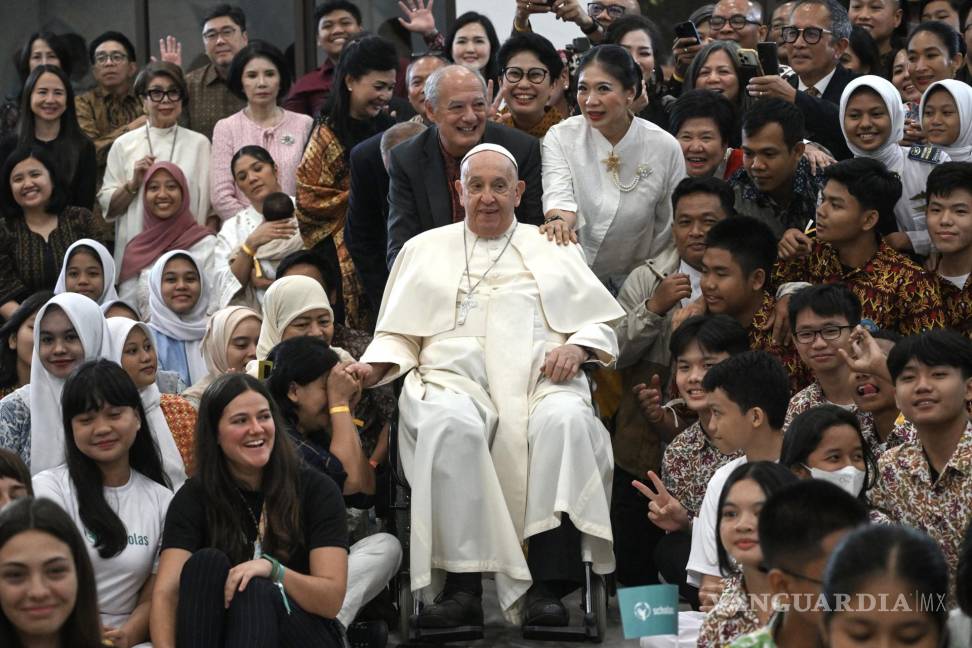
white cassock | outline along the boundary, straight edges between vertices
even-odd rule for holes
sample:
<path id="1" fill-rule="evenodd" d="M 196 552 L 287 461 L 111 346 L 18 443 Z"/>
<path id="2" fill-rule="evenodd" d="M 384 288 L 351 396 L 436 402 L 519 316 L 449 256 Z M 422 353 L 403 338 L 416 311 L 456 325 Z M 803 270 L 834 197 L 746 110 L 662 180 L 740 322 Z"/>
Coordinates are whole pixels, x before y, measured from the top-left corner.
<path id="1" fill-rule="evenodd" d="M 588 383 L 583 373 L 559 385 L 539 375 L 547 352 L 568 342 L 591 349 L 603 365 L 614 363 L 618 343 L 609 323 L 625 313 L 590 270 L 578 246 L 556 246 L 531 225 L 515 224 L 497 239 L 478 239 L 462 222 L 425 232 L 409 241 L 395 261 L 384 295 L 375 338 L 362 357 L 363 363 L 393 363 L 382 384 L 407 373 L 400 401 L 400 456 L 411 487 L 411 588 L 427 599 L 434 594 L 443 572 L 495 572 L 500 604 L 510 622 L 519 622 L 518 602 L 532 582 L 521 544 L 526 538 L 557 527 L 564 512 L 582 534 L 583 559 L 591 561 L 596 573 L 610 573 L 615 568 L 609 511 L 613 466 L 609 434 L 593 413 Z M 475 304 L 461 324 L 460 305 L 470 291 L 465 274 L 463 235 L 468 242 L 470 278 Z M 500 254 L 512 230 L 511 245 Z"/>

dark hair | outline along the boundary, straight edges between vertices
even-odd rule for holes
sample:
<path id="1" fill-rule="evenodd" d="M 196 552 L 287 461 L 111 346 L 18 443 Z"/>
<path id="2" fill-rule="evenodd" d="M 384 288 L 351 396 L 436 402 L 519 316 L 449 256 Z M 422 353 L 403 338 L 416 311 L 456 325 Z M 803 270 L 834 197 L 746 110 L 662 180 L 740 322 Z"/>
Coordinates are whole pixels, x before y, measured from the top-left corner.
<path id="1" fill-rule="evenodd" d="M 324 282 L 325 292 L 341 289 L 341 277 L 339 268 L 333 263 L 329 257 L 313 250 L 300 250 L 289 254 L 282 259 L 276 268 L 276 277 L 281 278 L 287 275 L 291 268 L 298 265 L 311 265 L 318 269 Z"/>
<path id="2" fill-rule="evenodd" d="M 928 198 L 934 196 L 947 197 L 957 190 L 965 190 L 972 193 L 972 162 L 961 162 L 951 161 L 936 165 L 927 178 L 926 193 Z"/>
<path id="3" fill-rule="evenodd" d="M 247 100 L 242 83 L 242 77 L 246 65 L 255 59 L 260 58 L 267 60 L 277 69 L 279 80 L 279 88 L 276 101 L 279 105 L 287 95 L 292 82 L 287 64 L 283 54 L 277 47 L 263 40 L 253 40 L 238 52 L 232 59 L 228 73 L 227 84 L 230 91 L 240 99 Z"/>
<path id="4" fill-rule="evenodd" d="M 731 357 L 717 364 L 708 370 L 703 379 L 703 388 L 707 393 L 719 389 L 744 412 L 757 407 L 763 411 L 767 418 L 769 425 L 774 429 L 782 429 L 790 399 L 787 373 L 778 359 L 764 351 L 747 351 Z"/>
<path id="5" fill-rule="evenodd" d="M 737 128 L 737 116 L 735 107 L 723 94 L 709 90 L 699 89 L 692 89 L 685 92 L 671 104 L 669 125 L 672 134 L 676 135 L 686 121 L 695 118 L 711 119 L 715 124 L 723 141 L 728 143 L 735 135 Z"/>
<path id="6" fill-rule="evenodd" d="M 696 342 L 701 349 L 710 353 L 727 353 L 732 356 L 749 350 L 749 343 L 748 332 L 736 319 L 723 314 L 716 315 L 699 315 L 688 318 L 676 329 L 671 334 L 669 348 L 672 358 L 676 359 L 684 353 L 689 344 Z"/>
<path id="7" fill-rule="evenodd" d="M 848 9 L 834 0 L 796 0 L 791 9 L 791 13 L 801 6 L 806 5 L 817 5 L 824 6 L 828 11 L 830 19 L 830 25 L 832 42 L 842 39 L 851 37 L 852 25 L 848 15 Z"/>
<path id="8" fill-rule="evenodd" d="M 276 164 L 270 153 L 263 147 L 256 145 L 245 145 L 235 152 L 231 159 L 230 170 L 235 182 L 235 167 L 240 158 L 244 156 L 250 156 L 264 163 L 270 165 L 276 169 Z"/>
<path id="9" fill-rule="evenodd" d="M 449 61 L 455 63 L 452 54 L 453 45 L 459 30 L 472 23 L 480 24 L 483 28 L 490 46 L 490 52 L 489 59 L 485 67 L 479 71 L 485 80 L 492 80 L 495 88 L 498 81 L 498 55 L 500 44 L 496 31 L 491 21 L 487 16 L 473 11 L 469 11 L 461 15 L 456 19 L 448 33 L 445 40 L 444 52 Z"/>
<path id="10" fill-rule="evenodd" d="M 788 485 L 797 482 L 798 478 L 793 473 L 777 463 L 769 461 L 757 461 L 744 463 L 736 467 L 727 478 L 719 495 L 715 531 L 719 569 L 723 577 L 728 577 L 737 572 L 721 539 L 721 524 L 723 517 L 723 509 L 729 494 L 733 486 L 742 481 L 750 479 L 758 484 L 767 500 L 776 492 Z"/>
<path id="11" fill-rule="evenodd" d="M 91 41 L 88 47 L 89 60 L 93 66 L 95 63 L 95 52 L 100 45 L 106 42 L 113 41 L 118 43 L 124 47 L 130 63 L 136 63 L 136 56 L 135 47 L 125 35 L 116 31 L 106 31 L 101 34 Z"/>
<path id="12" fill-rule="evenodd" d="M 551 42 L 541 35 L 530 32 L 517 32 L 503 43 L 499 50 L 497 57 L 498 67 L 500 71 L 506 68 L 510 59 L 521 52 L 532 52 L 542 64 L 549 70 L 549 84 L 552 85 L 558 81 L 564 66 L 559 54 Z"/>
<path id="13" fill-rule="evenodd" d="M 682 94 L 695 90 L 696 81 L 700 70 L 705 65 L 712 54 L 718 51 L 725 52 L 729 59 L 735 75 L 739 83 L 739 91 L 735 102 L 730 102 L 739 113 L 745 113 L 755 101 L 745 90 L 743 75 L 738 59 L 739 45 L 733 41 L 721 41 L 715 40 L 703 46 L 687 69 L 682 86 Z"/>
<path id="14" fill-rule="evenodd" d="M 291 197 L 285 193 L 281 192 L 275 192 L 270 194 L 264 199 L 263 206 L 263 216 L 265 220 L 270 221 L 286 220 L 293 216 L 295 209 L 293 201 Z"/>
<path id="15" fill-rule="evenodd" d="M 109 406 L 133 408 L 141 422 L 128 456 L 131 469 L 164 486 L 171 487 L 163 471 L 161 460 L 150 430 L 137 387 L 124 369 L 112 361 L 102 359 L 85 362 L 73 371 L 65 383 L 61 399 L 65 444 L 66 463 L 76 494 L 79 514 L 84 527 L 94 536 L 99 555 L 106 559 L 117 555 L 127 547 L 128 530 L 105 499 L 103 475 L 97 463 L 80 450 L 74 438 L 72 421 L 74 417 Z"/>
<path id="16" fill-rule="evenodd" d="M 184 108 L 189 102 L 188 87 L 182 69 L 175 64 L 164 61 L 154 61 L 146 65 L 138 75 L 135 80 L 133 87 L 134 94 L 139 97 L 145 97 L 150 83 L 155 78 L 161 76 L 169 78 L 180 92 L 181 96 L 181 103 Z"/>
<path id="17" fill-rule="evenodd" d="M 301 513 L 297 491 L 298 471 L 298 458 L 285 430 L 274 400 L 261 381 L 244 373 L 230 373 L 219 377 L 206 389 L 201 399 L 197 418 L 195 455 L 196 479 L 203 489 L 207 514 L 207 536 L 212 546 L 223 548 L 234 565 L 252 558 L 252 547 L 248 546 L 240 532 L 251 524 L 240 508 L 240 486 L 228 469 L 225 457 L 218 443 L 219 422 L 226 407 L 241 394 L 252 391 L 264 397 L 268 403 L 276 431 L 270 458 L 263 470 L 262 490 L 267 514 L 267 527 L 262 550 L 284 561 L 293 556 L 304 542 L 300 529 Z"/>
<path id="18" fill-rule="evenodd" d="M 65 89 L 66 108 L 59 119 L 60 129 L 57 138 L 50 143 L 54 159 L 58 165 L 61 178 L 68 184 L 72 181 L 78 166 L 81 152 L 89 140 L 81 130 L 77 120 L 74 91 L 66 71 L 59 67 L 50 65 L 39 65 L 29 74 L 24 85 L 21 101 L 19 132 L 17 142 L 21 148 L 35 144 L 35 116 L 31 108 L 31 97 L 40 76 L 46 73 L 53 74 L 61 81 Z"/>
<path id="19" fill-rule="evenodd" d="M 101 628 L 95 578 L 85 542 L 74 522 L 66 512 L 51 499 L 30 497 L 15 500 L 0 512 L 0 549 L 14 537 L 29 531 L 38 531 L 49 535 L 68 546 L 73 560 L 77 583 L 77 595 L 73 610 L 59 630 L 61 645 L 69 645 L 73 648 L 101 648 Z M 21 646 L 18 630 L 0 609 L 0 645 L 13 647 Z"/>
<path id="20" fill-rule="evenodd" d="M 936 36 L 946 48 L 948 53 L 949 59 L 962 52 L 962 37 L 947 24 L 937 21 L 923 21 L 912 29 L 907 38 L 906 46 L 909 47 L 912 40 L 921 32 L 929 32 Z"/>
<path id="21" fill-rule="evenodd" d="M 907 363 L 913 359 L 929 367 L 938 366 L 952 367 L 960 370 L 963 379 L 972 378 L 972 341 L 952 329 L 934 329 L 906 337 L 894 345 L 887 358 L 887 366 L 892 378 L 895 383 Z"/>
<path id="22" fill-rule="evenodd" d="M 865 68 L 864 74 L 875 74 L 881 71 L 881 58 L 878 46 L 876 42 L 867 29 L 859 26 L 854 26 L 851 30 L 849 40 L 849 47 L 854 53 L 860 61 L 861 65 Z"/>
<path id="23" fill-rule="evenodd" d="M 745 216 L 736 216 L 716 223 L 706 234 L 706 246 L 728 251 L 747 277 L 757 270 L 764 270 L 768 284 L 777 255 L 777 243 L 772 231 L 766 224 L 754 218 Z"/>
<path id="24" fill-rule="evenodd" d="M 652 72 L 656 82 L 653 86 L 660 93 L 664 82 L 661 66 L 665 59 L 665 48 L 658 27 L 651 19 L 639 14 L 627 14 L 609 24 L 604 36 L 603 43 L 620 45 L 620 41 L 630 32 L 641 31 L 648 35 L 655 60 L 655 66 Z"/>
<path id="25" fill-rule="evenodd" d="M 200 27 L 204 28 L 206 23 L 216 18 L 223 17 L 227 17 L 238 26 L 241 32 L 246 32 L 246 17 L 244 12 L 240 6 L 223 3 L 215 6 L 208 10 L 203 16 L 200 22 Z"/>
<path id="26" fill-rule="evenodd" d="M 790 151 L 803 140 L 805 132 L 805 119 L 801 110 L 792 103 L 781 99 L 770 98 L 757 101 L 742 115 L 742 133 L 749 138 L 770 124 L 778 124 L 781 128 L 785 145 Z"/>
<path id="27" fill-rule="evenodd" d="M 868 525 L 852 531 L 838 545 L 829 560 L 825 571 L 822 592 L 826 604 L 824 608 L 824 625 L 827 629 L 834 616 L 847 609 L 846 600 L 856 594 L 870 579 L 892 576 L 904 581 L 908 592 L 913 592 L 917 601 L 942 600 L 949 593 L 949 576 L 947 563 L 937 542 L 924 533 L 910 527 L 894 525 Z M 920 608 L 932 617 L 940 636 L 945 633 L 949 610 L 947 605 L 927 605 Z"/>
<path id="28" fill-rule="evenodd" d="M 763 561 L 768 568 L 778 568 L 795 571 L 807 563 L 823 556 L 821 542 L 828 536 L 838 531 L 854 529 L 869 522 L 868 509 L 863 503 L 835 485 L 821 480 L 809 479 L 790 484 L 780 489 L 767 499 L 759 515 L 758 532 Z"/>
<path id="29" fill-rule="evenodd" d="M 843 316 L 850 326 L 855 326 L 860 322 L 861 314 L 861 302 L 855 293 L 843 283 L 829 283 L 809 286 L 799 290 L 791 296 L 788 306 L 788 315 L 791 332 L 795 332 L 797 316 L 804 310 L 809 310 L 819 316 Z"/>
<path id="30" fill-rule="evenodd" d="M 60 175 L 60 171 L 48 151 L 35 143 L 27 147 L 19 147 L 9 155 L 0 173 L 0 203 L 2 203 L 5 218 L 9 219 L 23 215 L 23 210 L 14 198 L 10 183 L 10 178 L 15 167 L 26 159 L 32 158 L 41 163 L 47 170 L 51 178 L 52 186 L 51 196 L 46 207 L 48 213 L 59 215 L 67 205 L 67 196 L 64 186 L 64 180 Z"/>
<path id="31" fill-rule="evenodd" d="M 64 71 L 66 76 L 70 76 L 72 69 L 72 60 L 66 44 L 61 37 L 49 31 L 39 31 L 30 35 L 23 46 L 15 53 L 14 62 L 21 84 L 25 83 L 30 71 L 30 60 L 32 48 L 35 41 L 42 40 L 53 50 L 59 61 L 61 67 Z"/>
<path id="32" fill-rule="evenodd" d="M 967 616 L 972 616 L 972 520 L 969 520 L 959 552 L 956 579 L 956 596 L 959 607 Z"/>
<path id="33" fill-rule="evenodd" d="M 779 463 L 791 470 L 807 463 L 810 454 L 816 450 L 822 441 L 826 431 L 840 425 L 848 425 L 856 431 L 862 445 L 865 467 L 865 481 L 858 498 L 864 501 L 866 492 L 873 486 L 877 479 L 876 461 L 863 434 L 859 420 L 856 414 L 836 405 L 823 404 L 811 408 L 797 415 L 791 422 L 784 435 Z"/>
<path id="34" fill-rule="evenodd" d="M 687 176 L 678 183 L 673 191 L 671 196 L 673 212 L 677 211 L 679 201 L 684 197 L 701 193 L 716 196 L 726 217 L 732 217 L 736 215 L 734 204 L 735 196 L 732 188 L 727 182 L 715 177 L 695 177 Z"/>
<path id="35" fill-rule="evenodd" d="M 9 347 L 9 341 L 12 336 L 16 336 L 21 326 L 54 296 L 51 291 L 40 291 L 32 294 L 22 301 L 15 311 L 0 329 L 0 388 L 8 389 L 16 387 L 18 382 L 17 367 L 17 351 Z"/>
<path id="36" fill-rule="evenodd" d="M 642 72 L 640 66 L 635 62 L 633 57 L 622 46 L 610 44 L 596 46 L 588 51 L 580 60 L 575 74 L 578 80 L 586 67 L 592 64 L 596 64 L 604 69 L 606 73 L 617 80 L 625 90 L 634 90 L 636 98 L 642 95 Z"/>
<path id="37" fill-rule="evenodd" d="M 394 45 L 389 41 L 378 36 L 362 35 L 348 41 L 342 51 L 336 67 L 330 96 L 318 119 L 323 121 L 332 131 L 345 150 L 345 159 L 357 141 L 352 133 L 351 101 L 350 92 L 345 81 L 349 78 L 359 78 L 373 71 L 398 70 L 398 55 Z"/>
<path id="38" fill-rule="evenodd" d="M 876 237 L 880 240 L 883 236 L 898 230 L 894 210 L 902 192 L 902 184 L 898 174 L 887 169 L 882 162 L 872 158 L 856 157 L 841 161 L 827 167 L 823 171 L 824 183 L 835 181 L 844 186 L 860 205 L 863 210 L 875 209 L 878 213 L 878 222 L 874 229 Z"/>
<path id="39" fill-rule="evenodd" d="M 0 448 L 0 478 L 6 478 L 15 480 L 23 484 L 28 495 L 32 497 L 34 493 L 31 479 L 30 470 L 18 454 L 10 450 L 4 448 Z"/>
<path id="40" fill-rule="evenodd" d="M 356 21 L 360 26 L 362 22 L 362 15 L 360 10 L 356 4 L 347 0 L 330 0 L 317 7 L 314 12 L 315 31 L 319 29 L 319 25 L 322 18 L 331 13 L 341 10 L 348 12 Z"/>
<path id="41" fill-rule="evenodd" d="M 282 341 L 271 350 L 267 358 L 273 365 L 270 375 L 266 379 L 267 389 L 273 397 L 284 420 L 293 428 L 297 427 L 297 408 L 288 395 L 291 385 L 305 386 L 329 372 L 339 361 L 339 357 L 323 339 L 302 336 Z"/>

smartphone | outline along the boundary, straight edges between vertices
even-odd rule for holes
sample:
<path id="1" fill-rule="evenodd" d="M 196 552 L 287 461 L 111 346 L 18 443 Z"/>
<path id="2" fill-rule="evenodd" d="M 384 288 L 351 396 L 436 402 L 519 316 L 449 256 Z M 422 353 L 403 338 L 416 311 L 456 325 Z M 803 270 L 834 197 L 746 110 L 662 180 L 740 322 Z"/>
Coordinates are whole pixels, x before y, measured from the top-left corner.
<path id="1" fill-rule="evenodd" d="M 758 42 L 756 50 L 758 55 L 758 59 L 761 69 L 761 73 L 765 75 L 779 75 L 779 69 L 778 46 L 776 42 Z"/>
<path id="2" fill-rule="evenodd" d="M 697 44 L 701 44 L 701 37 L 694 23 L 690 21 L 684 21 L 686 22 L 679 23 L 674 26 L 674 35 L 678 38 L 694 38 Z"/>
<path id="3" fill-rule="evenodd" d="M 756 50 L 739 48 L 737 56 L 740 68 L 740 87 L 744 87 L 752 78 L 763 75 L 759 60 L 758 54 Z"/>

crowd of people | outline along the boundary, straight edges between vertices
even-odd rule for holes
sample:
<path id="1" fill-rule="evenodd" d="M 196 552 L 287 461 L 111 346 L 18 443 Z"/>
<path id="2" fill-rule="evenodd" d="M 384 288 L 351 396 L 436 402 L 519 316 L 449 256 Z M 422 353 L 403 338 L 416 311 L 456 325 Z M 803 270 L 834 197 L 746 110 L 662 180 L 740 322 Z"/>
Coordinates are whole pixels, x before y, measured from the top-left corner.
<path id="1" fill-rule="evenodd" d="M 111 30 L 89 41 L 94 88 L 75 94 L 64 34 L 32 33 L 15 57 L 21 88 L 0 110 L 0 646 L 382 647 L 398 622 L 398 579 L 421 602 L 408 625 L 435 634 L 483 632 L 483 577 L 493 578 L 501 612 L 510 623 L 553 631 L 571 623 L 565 596 L 610 574 L 618 585 L 677 584 L 685 618 L 681 637 L 703 648 L 898 645 L 969 647 L 972 634 L 972 3 L 955 0 L 793 0 L 766 7 L 756 0 L 719 0 L 680 17 L 670 44 L 634 0 L 517 0 L 512 26 L 471 11 L 437 26 L 430 0 L 401 0 L 400 27 L 425 45 L 408 58 L 395 43 L 364 31 L 361 9 L 349 0 L 326 0 L 313 14 L 324 64 L 295 80 L 288 57 L 233 5 L 212 6 L 199 25 L 207 62 L 188 71 L 176 38 L 161 39 L 157 57 L 140 67 L 129 37 Z M 576 25 L 586 39 L 554 44 L 530 25 L 539 13 Z M 408 480 L 410 525 L 394 525 L 387 503 L 401 476 Z"/>

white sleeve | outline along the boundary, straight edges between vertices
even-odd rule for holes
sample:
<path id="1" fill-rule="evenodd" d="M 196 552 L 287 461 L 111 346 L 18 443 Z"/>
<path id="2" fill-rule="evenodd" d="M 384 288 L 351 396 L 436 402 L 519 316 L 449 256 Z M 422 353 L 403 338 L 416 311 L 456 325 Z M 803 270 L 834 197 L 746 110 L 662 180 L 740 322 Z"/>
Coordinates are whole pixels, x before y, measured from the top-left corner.
<path id="1" fill-rule="evenodd" d="M 553 129 L 543 138 L 542 153 L 542 166 L 543 208 L 544 214 L 553 209 L 558 209 L 578 213 L 578 207 L 574 192 L 572 177 L 565 148 L 559 138 L 560 133 L 558 129 Z M 579 219 L 575 228 L 580 228 L 582 224 Z"/>
<path id="2" fill-rule="evenodd" d="M 716 526 L 718 501 L 722 487 L 725 481 L 724 471 L 717 471 L 708 484 L 698 516 L 693 520 L 691 550 L 686 568 L 688 584 L 699 587 L 704 575 L 720 576 L 718 561 L 718 552 L 716 542 Z"/>
<path id="3" fill-rule="evenodd" d="M 45 498 L 53 501 L 59 505 L 62 509 L 68 510 L 66 498 L 69 495 L 63 491 L 62 485 L 52 470 L 45 470 L 32 477 L 32 484 L 35 498 Z"/>

